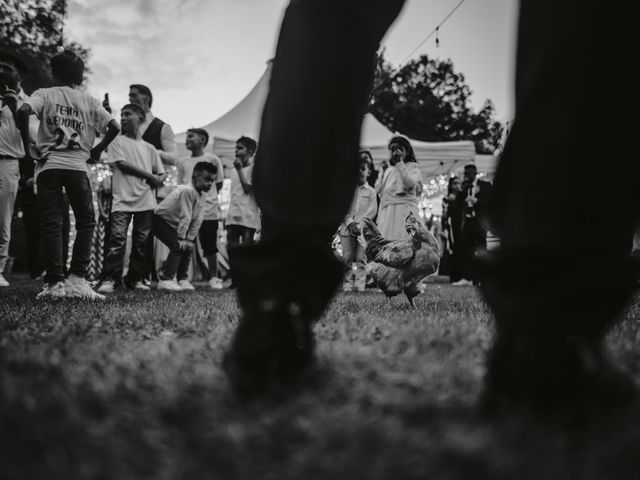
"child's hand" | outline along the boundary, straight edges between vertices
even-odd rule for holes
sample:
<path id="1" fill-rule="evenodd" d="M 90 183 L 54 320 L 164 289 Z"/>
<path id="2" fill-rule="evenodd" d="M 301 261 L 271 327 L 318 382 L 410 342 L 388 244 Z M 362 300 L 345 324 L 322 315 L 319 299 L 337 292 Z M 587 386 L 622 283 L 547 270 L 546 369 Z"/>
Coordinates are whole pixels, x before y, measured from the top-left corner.
<path id="1" fill-rule="evenodd" d="M 87 163 L 92 164 L 94 164 L 100 161 L 100 157 L 102 153 L 102 150 L 94 147 L 90 151 L 89 160 L 88 158 Z"/>
<path id="2" fill-rule="evenodd" d="M 180 251 L 189 251 L 193 249 L 193 242 L 192 242 L 188 240 L 178 240 L 179 248 Z"/>
<path id="3" fill-rule="evenodd" d="M 164 176 L 160 177 L 153 175 L 147 179 L 147 182 L 151 187 L 152 188 L 156 189 L 162 187 L 164 180 Z"/>
<path id="4" fill-rule="evenodd" d="M 347 227 L 348 230 L 351 236 L 356 236 L 356 237 L 360 235 L 360 229 L 357 223 L 358 222 L 351 222 Z"/>
<path id="5" fill-rule="evenodd" d="M 235 169 L 239 170 L 240 169 L 243 167 L 242 162 L 241 160 L 236 158 L 233 163 Z"/>

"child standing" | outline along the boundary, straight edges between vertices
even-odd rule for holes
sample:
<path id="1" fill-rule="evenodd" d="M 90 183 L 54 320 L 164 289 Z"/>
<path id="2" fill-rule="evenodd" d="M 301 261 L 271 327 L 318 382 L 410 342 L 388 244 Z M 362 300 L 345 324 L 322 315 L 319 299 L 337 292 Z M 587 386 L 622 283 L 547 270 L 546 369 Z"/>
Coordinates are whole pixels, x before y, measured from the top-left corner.
<path id="1" fill-rule="evenodd" d="M 83 82 L 84 62 L 72 51 L 65 51 L 52 57 L 50 63 L 55 87 L 38 89 L 17 111 L 17 121 L 22 136 L 26 162 L 32 161 L 28 150 L 30 142 L 29 117 L 34 112 L 40 119 L 36 145 L 42 155 L 36 168 L 36 181 L 40 220 L 41 241 L 43 246 L 43 260 L 46 273 L 44 278 L 45 286 L 36 298 L 59 297 L 77 297 L 95 300 L 106 298 L 93 291 L 85 278 L 89 265 L 95 218 L 90 181 L 88 177 L 87 162 L 96 162 L 109 143 L 118 135 L 119 127 L 115 120 L 98 101 L 77 88 Z M 62 222 L 64 205 L 63 198 L 64 188 L 75 217 L 76 231 L 69 276 L 65 281 L 63 265 Z M 93 147 L 96 131 L 106 133 L 100 143 Z"/>
<path id="2" fill-rule="evenodd" d="M 212 187 L 217 171 L 216 167 L 210 162 L 204 161 L 196 164 L 193 169 L 192 184 L 178 186 L 161 202 L 155 210 L 152 226 L 154 235 L 169 248 L 170 252 L 159 273 L 158 289 L 175 291 L 190 290 L 194 289 L 193 285 L 187 280 L 189 264 L 194 241 L 202 223 L 206 198 L 206 194 Z"/>
<path id="3" fill-rule="evenodd" d="M 234 168 L 230 176 L 231 181 L 230 198 L 226 222 L 227 234 L 227 245 L 229 249 L 239 245 L 248 245 L 254 243 L 254 235 L 260 227 L 260 216 L 258 207 L 253 195 L 253 186 L 252 181 L 253 165 L 250 161 L 257 149 L 256 141 L 248 137 L 243 136 L 236 141 Z"/>
<path id="4" fill-rule="evenodd" d="M 149 260 L 147 247 L 154 210 L 157 205 L 153 189 L 158 188 L 162 185 L 165 175 L 165 170 L 156 149 L 150 144 L 138 137 L 139 125 L 145 120 L 145 111 L 136 104 L 127 104 L 121 110 L 121 121 L 122 133 L 112 143 L 108 152 L 108 163 L 114 166 L 112 182 L 112 205 L 110 217 L 110 230 L 103 267 L 101 284 L 98 293 L 110 293 L 121 283 L 128 228 L 133 220 L 132 244 L 127 274 L 123 281 L 126 287 L 139 290 L 150 290 L 142 281 L 145 276 Z"/>
<path id="5" fill-rule="evenodd" d="M 182 159 L 178 164 L 178 184 L 191 184 L 194 166 L 201 161 L 209 161 L 216 167 L 217 171 L 212 188 L 207 194 L 202 223 L 198 235 L 207 264 L 207 270 L 206 274 L 211 289 L 222 289 L 222 281 L 217 275 L 217 252 L 218 228 L 220 217 L 220 211 L 218 199 L 218 192 L 222 189 L 224 178 L 223 166 L 219 158 L 213 154 L 205 153 L 204 149 L 209 142 L 209 134 L 205 129 L 193 128 L 188 130 L 185 142 L 186 148 L 191 152 L 191 156 Z"/>
<path id="6" fill-rule="evenodd" d="M 344 292 L 356 290 L 361 292 L 365 290 L 366 283 L 365 252 L 364 246 L 358 241 L 361 234 L 361 224 L 363 217 L 373 220 L 377 212 L 377 201 L 375 189 L 366 182 L 370 173 L 367 155 L 360 154 L 360 159 L 358 183 L 350 209 L 339 230 L 345 265 L 345 273 L 343 287 Z"/>

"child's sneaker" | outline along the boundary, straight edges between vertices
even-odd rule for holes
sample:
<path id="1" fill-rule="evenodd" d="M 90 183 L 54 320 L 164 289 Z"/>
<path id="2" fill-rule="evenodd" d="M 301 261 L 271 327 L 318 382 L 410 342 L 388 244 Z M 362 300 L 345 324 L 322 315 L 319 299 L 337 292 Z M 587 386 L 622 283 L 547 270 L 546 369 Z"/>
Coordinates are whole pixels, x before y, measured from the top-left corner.
<path id="1" fill-rule="evenodd" d="M 110 280 L 106 280 L 102 281 L 98 289 L 97 290 L 98 293 L 104 294 L 109 293 L 113 293 L 115 288 L 115 282 L 114 282 Z"/>
<path id="2" fill-rule="evenodd" d="M 208 283 L 211 289 L 218 290 L 223 289 L 223 281 L 219 278 L 215 277 L 210 279 Z"/>
<path id="3" fill-rule="evenodd" d="M 178 282 L 179 287 L 180 286 L 182 290 L 195 290 L 195 288 L 188 280 L 184 279 L 179 281 Z"/>
<path id="4" fill-rule="evenodd" d="M 72 274 L 66 279 L 64 286 L 66 297 L 75 298 L 85 298 L 91 300 L 103 300 L 107 297 L 94 291 L 89 284 L 86 279 Z"/>
<path id="5" fill-rule="evenodd" d="M 137 281 L 129 286 L 130 289 L 141 291 L 149 291 L 151 290 L 150 286 L 149 286 L 141 281 Z"/>
<path id="6" fill-rule="evenodd" d="M 174 280 L 172 279 L 168 279 L 170 280 L 159 280 L 157 288 L 160 290 L 177 291 L 181 291 L 183 290 L 181 286 Z"/>
<path id="7" fill-rule="evenodd" d="M 0 272 L 0 287 L 6 287 L 10 286 L 10 284 L 2 274 Z"/>
<path id="8" fill-rule="evenodd" d="M 58 282 L 51 284 L 45 284 L 42 291 L 36 295 L 36 299 L 57 298 L 62 298 L 66 296 L 65 286 L 64 282 Z"/>

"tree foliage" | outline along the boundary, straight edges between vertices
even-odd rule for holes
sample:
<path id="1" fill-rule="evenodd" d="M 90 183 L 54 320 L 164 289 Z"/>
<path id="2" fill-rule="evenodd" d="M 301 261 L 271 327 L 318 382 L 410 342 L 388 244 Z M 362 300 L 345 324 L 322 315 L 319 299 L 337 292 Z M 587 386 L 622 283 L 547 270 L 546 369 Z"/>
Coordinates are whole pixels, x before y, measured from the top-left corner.
<path id="1" fill-rule="evenodd" d="M 77 43 L 69 40 L 64 36 L 65 0 L 1 0 L 0 5 L 0 61 L 7 61 L 15 65 L 22 75 L 22 88 L 28 93 L 38 88 L 51 85 L 51 77 L 49 69 L 49 58 L 62 49 L 71 49 L 87 62 L 90 51 Z"/>
<path id="2" fill-rule="evenodd" d="M 477 153 L 493 153 L 499 145 L 503 127 L 495 118 L 495 109 L 491 100 L 487 99 L 479 112 L 475 113 L 472 108 L 470 99 L 472 92 L 466 82 L 463 74 L 455 72 L 452 62 L 432 59 L 425 55 L 411 61 L 396 71 L 381 53 L 378 58 L 376 76 L 370 101 L 369 110 L 384 124 L 393 131 L 402 133 L 413 139 L 425 141 L 444 141 L 473 140 Z"/>

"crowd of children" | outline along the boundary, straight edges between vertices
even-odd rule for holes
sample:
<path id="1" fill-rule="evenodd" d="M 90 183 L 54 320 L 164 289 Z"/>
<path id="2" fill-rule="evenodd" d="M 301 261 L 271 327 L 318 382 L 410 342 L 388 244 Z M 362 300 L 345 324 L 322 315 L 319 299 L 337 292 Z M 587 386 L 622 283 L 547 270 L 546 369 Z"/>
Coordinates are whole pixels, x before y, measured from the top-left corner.
<path id="1" fill-rule="evenodd" d="M 41 246 L 44 287 L 36 298 L 77 297 L 99 300 L 120 287 L 144 291 L 150 289 L 150 278 L 157 276 L 159 290 L 193 290 L 188 278 L 193 249 L 200 248 L 204 258 L 204 272 L 212 289 L 222 288 L 222 280 L 218 278 L 216 257 L 221 213 L 218 198 L 224 179 L 223 167 L 219 158 L 204 151 L 210 138 L 204 129 L 189 129 L 185 145 L 192 155 L 176 160 L 170 145 L 173 141 L 170 127 L 150 114 L 151 91 L 143 85 L 131 85 L 130 104 L 122 107 L 119 125 L 106 106 L 80 89 L 84 73 L 84 63 L 74 52 L 66 51 L 51 57 L 53 87 L 37 89 L 29 98 L 20 90 L 20 75 L 12 64 L 0 62 L 0 198 L 2 206 L 0 225 L 0 287 L 10 284 L 2 274 L 7 263 L 12 219 L 19 184 L 34 193 L 37 200 L 38 231 Z M 228 238 L 230 244 L 251 243 L 260 227 L 260 215 L 251 190 L 252 160 L 258 146 L 254 139 L 243 137 L 238 140 L 232 177 Z M 100 280 L 95 287 L 86 280 L 96 219 L 88 165 L 105 159 L 112 171 L 110 182 L 111 199 Z M 75 218 L 76 234 L 68 271 L 65 244 L 65 215 L 70 205 Z M 165 189 L 166 164 L 177 164 L 179 185 L 160 197 L 159 191 Z M 156 273 L 153 263 L 155 238 L 167 247 L 169 251 Z M 129 235 L 131 239 L 128 263 L 125 258 Z"/>
<path id="2" fill-rule="evenodd" d="M 11 220 L 19 178 L 36 193 L 45 287 L 36 297 L 79 297 L 97 300 L 121 287 L 143 291 L 151 289 L 150 279 L 157 279 L 158 290 L 181 291 L 195 289 L 190 280 L 192 258 L 197 257 L 204 277 L 211 289 L 224 288 L 218 270 L 218 242 L 223 220 L 228 248 L 252 244 L 260 237 L 261 215 L 253 194 L 253 162 L 258 146 L 254 139 L 242 135 L 236 142 L 235 160 L 226 175 L 230 182 L 230 199 L 224 221 L 218 199 L 226 176 L 222 162 L 215 154 L 205 152 L 210 137 L 205 129 L 193 128 L 187 131 L 185 145 L 191 156 L 178 159 L 173 148 L 173 133 L 168 125 L 151 114 L 151 91 L 145 85 L 131 84 L 130 103 L 121 108 L 120 123 L 111 115 L 109 106 L 91 97 L 78 88 L 83 79 L 84 63 L 74 52 L 66 51 L 51 57 L 54 86 L 37 90 L 29 97 L 19 94 L 19 75 L 11 65 L 0 64 L 0 85 L 3 102 L 0 119 L 0 195 L 2 199 L 0 234 L 0 287 L 10 283 L 1 275 L 8 253 Z M 343 290 L 364 292 L 366 285 L 366 259 L 360 225 L 364 218 L 377 219 L 380 192 L 373 188 L 377 176 L 370 152 L 364 150 L 359 153 L 359 177 L 352 205 L 338 231 L 345 268 Z M 105 160 L 111 169 L 111 196 L 101 273 L 97 285 L 91 285 L 86 279 L 96 218 L 87 164 Z M 75 216 L 76 234 L 68 272 L 64 241 L 65 210 L 70 206 Z M 167 190 L 165 165 L 176 165 L 178 185 Z M 160 268 L 155 268 L 154 259 L 165 251 Z M 125 259 L 129 236 L 131 240 L 129 259 Z"/>

